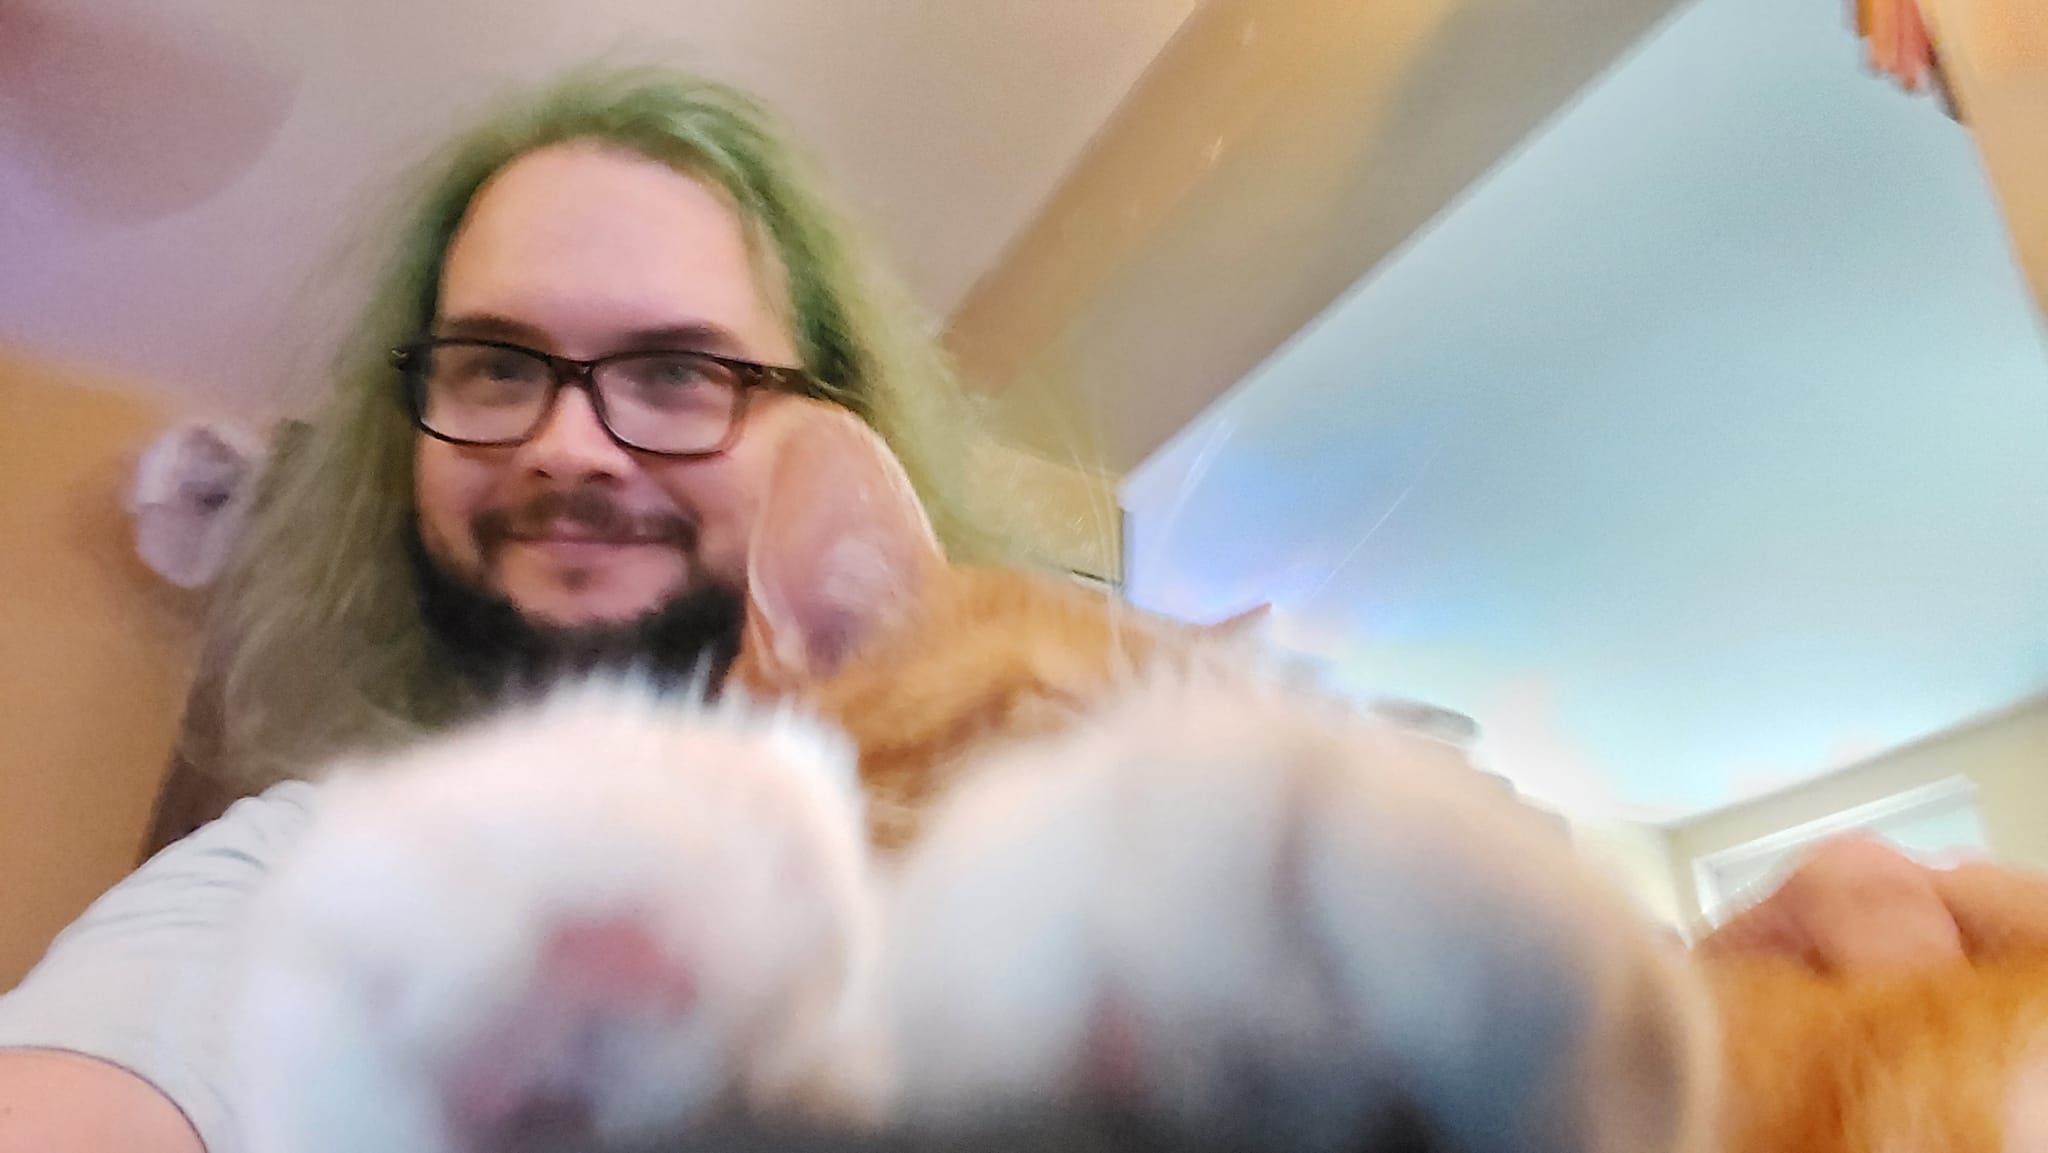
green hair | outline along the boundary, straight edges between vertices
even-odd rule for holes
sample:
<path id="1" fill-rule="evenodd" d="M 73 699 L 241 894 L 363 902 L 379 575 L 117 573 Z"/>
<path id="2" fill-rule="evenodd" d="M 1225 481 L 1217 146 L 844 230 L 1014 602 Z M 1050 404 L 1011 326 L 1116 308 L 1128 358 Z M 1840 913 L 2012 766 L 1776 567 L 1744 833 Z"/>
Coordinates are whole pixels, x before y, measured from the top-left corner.
<path id="1" fill-rule="evenodd" d="M 919 312 L 855 252 L 849 231 L 768 114 L 751 99 L 723 85 L 659 68 L 581 73 L 504 112 L 453 145 L 434 170 L 398 233 L 399 243 L 335 366 L 335 385 L 316 417 L 279 440 L 247 528 L 216 595 L 203 688 L 217 695 L 200 714 L 214 746 L 190 751 L 244 788 L 291 776 L 343 748 L 381 745 L 449 720 L 468 706 L 465 686 L 431 644 L 419 609 L 412 561 L 414 437 L 387 350 L 421 335 L 434 315 L 443 257 L 473 198 L 492 176 L 529 151 L 570 141 L 592 141 L 661 162 L 722 189 L 736 205 L 758 259 L 786 288 L 788 321 L 818 397 L 844 406 L 869 423 L 896 452 L 926 505 L 941 539 L 955 556 L 994 560 L 1003 548 L 962 506 L 969 430 L 952 370 Z"/>

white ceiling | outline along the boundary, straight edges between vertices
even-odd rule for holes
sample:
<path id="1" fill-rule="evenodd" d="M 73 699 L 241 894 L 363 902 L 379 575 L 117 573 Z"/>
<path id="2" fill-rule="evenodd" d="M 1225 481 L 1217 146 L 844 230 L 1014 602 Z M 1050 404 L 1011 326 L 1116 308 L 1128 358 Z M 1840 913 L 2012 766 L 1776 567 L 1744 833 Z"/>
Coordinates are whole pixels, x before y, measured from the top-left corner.
<path id="1" fill-rule="evenodd" d="M 359 0 L 330 4 L 235 0 L 0 0 L 0 339 L 123 369 L 207 403 L 245 409 L 279 404 L 287 382 L 316 374 L 334 314 L 345 311 L 353 282 L 335 255 L 401 172 L 485 101 L 592 58 L 672 61 L 744 83 L 791 119 L 928 309 L 945 314 L 1037 209 L 1197 0 L 594 0 Z"/>
<path id="2" fill-rule="evenodd" d="M 1700 0 L 1674 18 L 1452 208 L 1130 477 L 1128 576 L 1141 603 L 1204 618 L 1272 599 L 1283 639 L 1323 658 L 1341 685 L 1434 700 L 1476 716 L 1489 760 L 1532 793 L 1574 809 L 1667 819 L 1711 809 L 1924 735 L 2048 688 L 2048 356 L 1966 136 L 1934 110 L 1862 74 L 1837 0 Z"/>

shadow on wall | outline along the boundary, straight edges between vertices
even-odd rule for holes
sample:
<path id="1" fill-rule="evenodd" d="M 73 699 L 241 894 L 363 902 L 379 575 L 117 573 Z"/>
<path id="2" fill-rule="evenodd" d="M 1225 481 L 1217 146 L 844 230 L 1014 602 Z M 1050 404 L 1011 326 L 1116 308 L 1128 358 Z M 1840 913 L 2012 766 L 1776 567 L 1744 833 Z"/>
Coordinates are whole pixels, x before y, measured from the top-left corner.
<path id="1" fill-rule="evenodd" d="M 261 157 L 278 134 L 296 98 L 297 80 L 272 69 L 242 39 L 185 18 L 167 19 L 145 7 L 127 4 L 118 13 L 99 5 L 23 0 L 0 11 L 0 117 L 31 161 L 53 204 L 96 224 L 123 225 L 157 219 L 196 205 L 234 182 Z"/>

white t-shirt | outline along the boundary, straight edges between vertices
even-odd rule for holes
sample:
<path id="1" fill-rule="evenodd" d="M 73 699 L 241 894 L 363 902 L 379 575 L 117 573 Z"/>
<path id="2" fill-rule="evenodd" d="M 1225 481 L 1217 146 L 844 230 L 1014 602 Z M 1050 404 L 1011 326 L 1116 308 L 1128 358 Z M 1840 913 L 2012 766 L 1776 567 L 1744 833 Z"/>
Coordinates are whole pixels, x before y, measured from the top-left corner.
<path id="1" fill-rule="evenodd" d="M 210 1153 L 243 1153 L 222 1075 L 229 953 L 251 894 L 309 824 L 319 791 L 308 783 L 289 782 L 233 805 L 223 817 L 164 850 L 100 898 L 56 939 L 45 956 L 16 989 L 0 997 L 0 1046 L 65 1050 L 98 1058 L 130 1070 L 156 1087 L 185 1113 Z"/>

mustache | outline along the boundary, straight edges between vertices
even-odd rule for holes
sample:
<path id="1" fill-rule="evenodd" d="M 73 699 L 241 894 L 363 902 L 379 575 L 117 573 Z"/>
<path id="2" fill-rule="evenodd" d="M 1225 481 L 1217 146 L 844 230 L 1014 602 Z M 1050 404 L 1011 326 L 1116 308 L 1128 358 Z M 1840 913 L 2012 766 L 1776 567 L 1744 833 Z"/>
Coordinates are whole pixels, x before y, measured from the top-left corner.
<path id="1" fill-rule="evenodd" d="M 674 511 L 633 512 L 600 489 L 587 486 L 569 489 L 549 489 L 518 505 L 484 510 L 473 517 L 472 528 L 479 543 L 489 549 L 507 540 L 542 536 L 567 525 L 599 539 L 640 543 L 665 544 L 687 551 L 695 547 L 698 531 L 695 521 Z"/>

